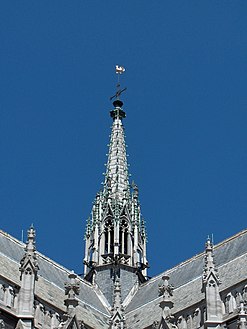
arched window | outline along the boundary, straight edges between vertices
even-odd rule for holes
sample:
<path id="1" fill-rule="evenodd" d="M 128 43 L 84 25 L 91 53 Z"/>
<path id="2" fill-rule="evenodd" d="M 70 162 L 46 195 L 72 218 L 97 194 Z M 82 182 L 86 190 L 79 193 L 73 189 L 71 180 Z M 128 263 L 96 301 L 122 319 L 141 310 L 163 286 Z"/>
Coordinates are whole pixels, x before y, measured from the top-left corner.
<path id="1" fill-rule="evenodd" d="M 119 252 L 123 254 L 128 254 L 128 224 L 126 220 L 127 219 L 122 219 L 120 223 L 119 238 Z"/>
<path id="2" fill-rule="evenodd" d="M 108 218 L 105 222 L 104 232 L 105 236 L 105 254 L 108 254 L 113 253 L 114 243 L 114 229 L 113 225 L 112 220 L 111 218 Z"/>

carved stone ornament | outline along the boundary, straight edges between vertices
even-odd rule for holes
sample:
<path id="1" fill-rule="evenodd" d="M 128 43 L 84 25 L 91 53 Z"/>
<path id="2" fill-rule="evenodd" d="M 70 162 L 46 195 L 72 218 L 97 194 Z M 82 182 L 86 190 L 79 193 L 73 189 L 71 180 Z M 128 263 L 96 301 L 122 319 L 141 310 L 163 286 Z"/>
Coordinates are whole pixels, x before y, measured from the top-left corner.
<path id="1" fill-rule="evenodd" d="M 168 283 L 169 277 L 170 276 L 164 276 L 162 277 L 163 283 L 159 285 L 159 296 L 163 296 L 165 298 L 169 298 L 173 295 L 173 291 L 174 287 Z"/>
<path id="2" fill-rule="evenodd" d="M 158 329 L 159 323 L 158 321 L 154 321 L 152 325 L 152 329 Z"/>
<path id="3" fill-rule="evenodd" d="M 72 272 L 69 276 L 70 282 L 66 282 L 65 285 L 65 295 L 68 295 L 69 300 L 70 299 L 74 299 L 76 295 L 79 295 L 80 285 L 79 281 L 75 279 L 78 277 Z"/>

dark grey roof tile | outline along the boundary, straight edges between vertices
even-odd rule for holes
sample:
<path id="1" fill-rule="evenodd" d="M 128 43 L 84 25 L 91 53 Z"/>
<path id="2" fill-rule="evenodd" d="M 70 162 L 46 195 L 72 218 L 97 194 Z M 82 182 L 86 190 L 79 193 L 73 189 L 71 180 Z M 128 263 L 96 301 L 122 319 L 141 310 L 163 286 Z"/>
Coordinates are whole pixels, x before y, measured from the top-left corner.
<path id="1" fill-rule="evenodd" d="M 169 283 L 173 285 L 176 289 L 177 288 L 197 278 L 202 276 L 203 272 L 204 262 L 204 252 L 203 252 L 169 270 L 168 270 L 153 278 L 145 284 L 141 285 L 139 289 L 132 299 L 129 304 L 126 308 L 126 312 L 130 312 L 137 308 L 154 300 L 158 297 L 158 286 L 162 281 L 161 279 L 164 274 L 169 275 L 170 278 Z M 244 254 L 247 252 L 247 230 L 245 230 L 232 237 L 220 243 L 214 247 L 215 262 L 218 267 L 223 265 Z"/>

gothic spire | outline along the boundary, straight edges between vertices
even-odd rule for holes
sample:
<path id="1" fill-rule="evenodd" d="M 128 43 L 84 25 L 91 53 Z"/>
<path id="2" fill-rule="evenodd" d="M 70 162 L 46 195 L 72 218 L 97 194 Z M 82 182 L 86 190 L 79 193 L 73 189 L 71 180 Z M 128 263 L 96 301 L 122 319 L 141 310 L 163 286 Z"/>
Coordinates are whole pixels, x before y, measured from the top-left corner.
<path id="1" fill-rule="evenodd" d="M 116 94 L 112 97 L 114 108 L 109 112 L 113 120 L 110 138 L 109 149 L 103 190 L 97 194 L 93 204 L 90 220 L 87 223 L 85 240 L 86 240 L 85 256 L 84 260 L 86 276 L 88 280 L 92 280 L 92 274 L 95 267 L 113 264 L 117 265 L 122 264 L 129 266 L 133 269 L 138 270 L 138 273 L 143 275 L 142 279 L 145 280 L 148 264 L 146 256 L 146 233 L 144 220 L 142 220 L 139 199 L 138 188 L 134 183 L 130 187 L 123 120 L 126 115 L 122 107 L 123 103 L 120 99 L 120 95 L 126 88 L 121 90 L 118 78 L 117 90 Z M 119 72 L 124 72 L 123 67 L 117 67 L 116 72 L 119 78 Z"/>
<path id="2" fill-rule="evenodd" d="M 123 125 L 122 120 L 126 116 L 121 106 L 124 104 L 119 100 L 115 100 L 112 104 L 116 107 L 109 113 L 113 119 L 112 129 L 111 132 L 107 164 L 106 169 L 105 179 L 104 186 L 104 194 L 110 191 L 110 197 L 114 199 L 123 200 L 126 195 L 129 191 L 129 177 L 127 159 L 125 139 L 124 129 Z"/>

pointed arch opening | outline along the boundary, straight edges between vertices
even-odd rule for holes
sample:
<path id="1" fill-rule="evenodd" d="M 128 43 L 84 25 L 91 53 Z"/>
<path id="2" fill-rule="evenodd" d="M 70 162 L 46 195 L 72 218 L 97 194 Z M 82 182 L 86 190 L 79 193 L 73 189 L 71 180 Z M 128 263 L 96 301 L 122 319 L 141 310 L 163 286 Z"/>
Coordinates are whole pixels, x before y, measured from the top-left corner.
<path id="1" fill-rule="evenodd" d="M 126 218 L 122 218 L 120 223 L 119 234 L 119 253 L 127 255 L 128 253 L 128 238 L 129 232 L 128 234 L 129 228 L 128 223 Z"/>
<path id="2" fill-rule="evenodd" d="M 107 218 L 105 221 L 104 229 L 105 239 L 104 253 L 107 254 L 113 254 L 114 250 L 114 228 L 112 218 Z"/>

